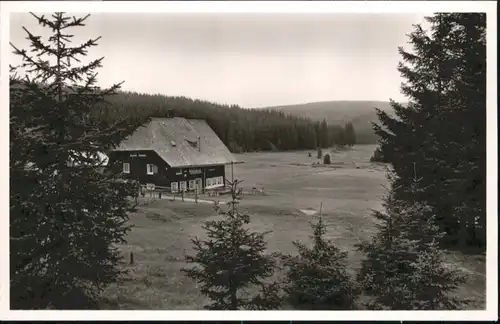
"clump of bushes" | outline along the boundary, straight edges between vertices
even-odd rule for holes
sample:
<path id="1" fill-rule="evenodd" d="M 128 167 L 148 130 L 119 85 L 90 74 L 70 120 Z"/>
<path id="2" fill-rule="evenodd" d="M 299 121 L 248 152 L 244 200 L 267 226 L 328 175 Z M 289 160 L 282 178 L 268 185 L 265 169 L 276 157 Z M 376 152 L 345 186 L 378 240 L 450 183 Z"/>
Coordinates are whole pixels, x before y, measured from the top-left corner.
<path id="1" fill-rule="evenodd" d="M 384 163 L 388 163 L 379 147 L 378 146 L 374 152 L 373 156 L 370 158 L 370 162 L 377 162 Z"/>
<path id="2" fill-rule="evenodd" d="M 326 164 L 331 164 L 331 159 L 329 154 L 327 154 L 324 156 L 323 162 L 326 166 Z"/>

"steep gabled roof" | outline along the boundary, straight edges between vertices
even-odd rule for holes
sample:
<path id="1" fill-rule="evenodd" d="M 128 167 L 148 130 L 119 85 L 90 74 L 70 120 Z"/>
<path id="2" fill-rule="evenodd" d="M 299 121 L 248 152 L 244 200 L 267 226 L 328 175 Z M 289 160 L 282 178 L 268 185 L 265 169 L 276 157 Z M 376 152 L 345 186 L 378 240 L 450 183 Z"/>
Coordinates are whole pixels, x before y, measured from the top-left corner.
<path id="1" fill-rule="evenodd" d="M 177 117 L 172 118 L 152 118 L 149 123 L 140 127 L 131 135 L 122 142 L 115 150 L 121 151 L 153 150 L 172 167 L 181 167 L 211 165 L 228 164 L 232 162 L 237 162 L 235 158 L 216 134 L 204 120 L 196 119 L 188 119 Z"/>

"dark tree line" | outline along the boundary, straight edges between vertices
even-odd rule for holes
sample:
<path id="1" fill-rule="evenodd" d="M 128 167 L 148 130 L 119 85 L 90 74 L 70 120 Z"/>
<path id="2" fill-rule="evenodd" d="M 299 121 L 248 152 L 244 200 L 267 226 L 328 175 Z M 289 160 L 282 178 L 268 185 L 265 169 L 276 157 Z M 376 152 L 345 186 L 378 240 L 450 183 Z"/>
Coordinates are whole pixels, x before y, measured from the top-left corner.
<path id="1" fill-rule="evenodd" d="M 381 111 L 377 111 L 380 122 L 373 127 L 381 139 L 379 157 L 391 163 L 397 176 L 392 185 L 394 194 L 400 199 L 407 200 L 416 198 L 407 196 L 415 174 L 422 179 L 422 191 L 417 194 L 417 199 L 431 206 L 440 229 L 446 233 L 442 242 L 454 245 L 465 246 L 471 245 L 484 247 L 486 242 L 486 104 L 486 14 L 437 14 L 426 19 L 431 26 L 429 34 L 418 25 L 409 36 L 414 52 L 399 50 L 404 62 L 397 68 L 406 81 L 400 90 L 411 99 L 407 106 L 392 103 L 395 113 L 394 118 Z"/>
<path id="2" fill-rule="evenodd" d="M 124 116 L 132 120 L 143 120 L 148 117 L 180 117 L 205 119 L 216 133 L 232 152 L 271 151 L 279 151 L 323 148 L 335 145 L 346 146 L 351 146 L 355 144 L 355 136 L 354 129 L 350 123 L 345 126 L 329 125 L 325 121 L 315 123 L 306 118 L 289 115 L 279 111 L 271 110 L 244 109 L 235 105 L 225 105 L 182 97 L 174 97 L 157 94 L 158 95 L 141 94 L 133 92 L 121 92 L 114 96 L 107 99 L 111 105 L 95 110 L 101 120 L 113 121 Z"/>
<path id="3" fill-rule="evenodd" d="M 351 122 L 346 123 L 343 127 L 339 125 L 328 125 L 325 118 L 323 121 L 315 123 L 315 128 L 317 136 L 317 141 L 316 145 L 320 148 L 326 148 L 335 146 L 342 147 L 346 146 L 351 147 L 356 143 L 356 138 L 355 131 L 353 126 Z"/>

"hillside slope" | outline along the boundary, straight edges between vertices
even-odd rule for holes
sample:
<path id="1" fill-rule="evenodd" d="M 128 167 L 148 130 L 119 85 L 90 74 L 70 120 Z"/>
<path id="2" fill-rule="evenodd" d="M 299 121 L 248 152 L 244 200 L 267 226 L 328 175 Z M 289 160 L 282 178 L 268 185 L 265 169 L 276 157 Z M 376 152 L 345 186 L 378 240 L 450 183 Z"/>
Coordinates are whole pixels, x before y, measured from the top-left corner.
<path id="1" fill-rule="evenodd" d="M 328 101 L 326 102 L 317 102 L 302 104 L 282 106 L 266 107 L 266 109 L 277 110 L 294 115 L 307 117 L 313 120 L 318 121 L 326 119 L 329 124 L 333 124 L 342 125 L 348 121 L 352 122 L 356 132 L 358 143 L 364 143 L 369 144 L 376 143 L 377 139 L 373 132 L 371 123 L 378 120 L 375 112 L 375 108 L 388 112 L 392 111 L 389 101 Z"/>

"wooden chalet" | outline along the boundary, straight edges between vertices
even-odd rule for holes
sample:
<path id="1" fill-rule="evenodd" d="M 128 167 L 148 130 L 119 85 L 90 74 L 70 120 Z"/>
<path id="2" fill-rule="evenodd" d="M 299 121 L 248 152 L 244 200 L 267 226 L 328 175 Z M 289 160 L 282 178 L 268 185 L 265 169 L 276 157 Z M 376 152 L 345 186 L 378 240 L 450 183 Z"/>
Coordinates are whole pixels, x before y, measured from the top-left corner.
<path id="1" fill-rule="evenodd" d="M 120 144 L 117 148 L 109 151 L 109 165 L 117 171 L 122 170 L 124 178 L 136 180 L 149 187 L 162 188 L 172 192 L 217 189 L 225 186 L 225 166 L 236 162 L 235 158 L 216 134 L 204 120 L 173 117 L 175 118 L 152 118 L 150 122 L 140 127 Z"/>

